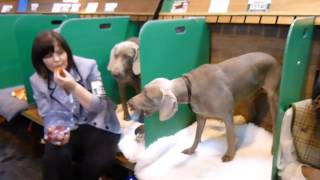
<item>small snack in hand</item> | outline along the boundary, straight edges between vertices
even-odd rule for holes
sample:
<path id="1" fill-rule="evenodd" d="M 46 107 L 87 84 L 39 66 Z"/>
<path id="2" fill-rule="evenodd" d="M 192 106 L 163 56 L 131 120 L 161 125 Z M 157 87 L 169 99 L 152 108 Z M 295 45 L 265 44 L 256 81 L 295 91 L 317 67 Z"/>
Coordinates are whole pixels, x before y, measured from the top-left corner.
<path id="1" fill-rule="evenodd" d="M 50 127 L 49 126 L 48 131 L 47 133 L 43 139 L 41 139 L 41 142 L 42 144 L 51 143 L 55 145 L 61 145 L 62 142 L 67 133 L 69 133 L 71 128 L 59 125 L 58 126 Z"/>
<path id="2" fill-rule="evenodd" d="M 60 76 L 65 77 L 65 74 L 62 67 L 57 67 L 55 70 L 55 72 L 59 74 Z"/>

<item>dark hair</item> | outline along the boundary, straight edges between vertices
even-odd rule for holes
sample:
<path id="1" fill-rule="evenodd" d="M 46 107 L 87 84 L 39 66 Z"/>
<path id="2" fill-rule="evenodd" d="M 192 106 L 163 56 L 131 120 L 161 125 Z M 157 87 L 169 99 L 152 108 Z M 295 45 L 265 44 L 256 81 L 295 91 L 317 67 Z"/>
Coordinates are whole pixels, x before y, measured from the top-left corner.
<path id="1" fill-rule="evenodd" d="M 45 79 L 48 79 L 49 75 L 53 74 L 52 73 L 46 66 L 43 61 L 43 59 L 47 54 L 55 52 L 54 51 L 54 44 L 57 43 L 62 49 L 66 51 L 68 60 L 67 59 L 68 63 L 67 70 L 70 70 L 70 68 L 75 66 L 75 65 L 70 47 L 60 34 L 54 31 L 46 31 L 39 33 L 36 37 L 33 42 L 32 49 L 32 62 L 33 66 L 38 74 Z"/>

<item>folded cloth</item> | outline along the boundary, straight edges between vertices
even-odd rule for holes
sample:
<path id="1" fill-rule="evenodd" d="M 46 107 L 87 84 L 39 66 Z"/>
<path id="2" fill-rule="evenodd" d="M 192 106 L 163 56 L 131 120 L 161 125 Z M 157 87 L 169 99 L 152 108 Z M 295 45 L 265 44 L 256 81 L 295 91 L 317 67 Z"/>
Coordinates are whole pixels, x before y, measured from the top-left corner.
<path id="1" fill-rule="evenodd" d="M 17 114 L 28 107 L 28 105 L 26 101 L 24 100 L 19 100 L 17 97 L 13 97 L 12 94 L 14 91 L 15 95 L 16 96 L 18 96 L 22 98 L 23 99 L 23 90 L 24 86 L 20 86 L 22 85 L 18 86 L 2 89 L 0 91 L 0 115 L 4 117 L 7 121 L 9 121 Z"/>

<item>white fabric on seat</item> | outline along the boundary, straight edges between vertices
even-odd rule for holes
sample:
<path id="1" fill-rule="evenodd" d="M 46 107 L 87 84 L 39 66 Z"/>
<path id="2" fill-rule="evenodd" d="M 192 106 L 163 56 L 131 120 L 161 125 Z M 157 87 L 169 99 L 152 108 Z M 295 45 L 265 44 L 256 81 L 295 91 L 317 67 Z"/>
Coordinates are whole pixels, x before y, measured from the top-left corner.
<path id="1" fill-rule="evenodd" d="M 238 142 L 236 155 L 233 161 L 225 163 L 222 162 L 221 159 L 227 147 L 226 141 L 224 124 L 220 121 L 208 120 L 201 141 L 194 155 L 186 155 L 181 153 L 184 149 L 190 147 L 194 139 L 196 125 L 195 123 L 171 136 L 164 137 L 159 139 L 145 150 L 144 145 L 135 141 L 134 130 L 140 124 L 136 122 L 125 122 L 126 126 L 121 122 L 123 129 L 123 135 L 118 146 L 122 152 L 131 162 L 135 162 L 135 174 L 139 180 L 175 180 L 179 179 L 188 180 L 232 180 L 236 179 L 257 180 L 269 180 L 271 177 L 272 157 L 271 152 L 272 138 L 272 134 L 252 124 L 236 125 L 235 130 Z"/>

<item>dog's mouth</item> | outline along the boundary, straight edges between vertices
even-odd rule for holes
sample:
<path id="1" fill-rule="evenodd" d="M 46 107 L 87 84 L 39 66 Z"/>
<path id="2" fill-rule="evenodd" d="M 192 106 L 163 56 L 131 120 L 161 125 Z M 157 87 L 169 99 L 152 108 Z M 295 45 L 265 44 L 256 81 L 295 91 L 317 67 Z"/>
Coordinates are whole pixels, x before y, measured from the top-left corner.
<path id="1" fill-rule="evenodd" d="M 143 113 L 144 111 L 144 116 L 148 117 L 152 115 L 152 113 L 153 112 L 149 111 L 144 110 Z"/>
<path id="2" fill-rule="evenodd" d="M 123 75 L 119 73 L 117 74 L 112 74 L 112 76 L 116 79 L 122 79 L 123 77 Z"/>
<path id="3" fill-rule="evenodd" d="M 133 105 L 133 104 L 129 102 L 128 104 L 127 102 L 130 111 L 136 112 L 137 111 L 143 111 L 145 117 L 148 117 L 152 115 L 153 113 L 153 111 L 149 109 L 149 110 L 141 108 L 134 106 Z"/>

